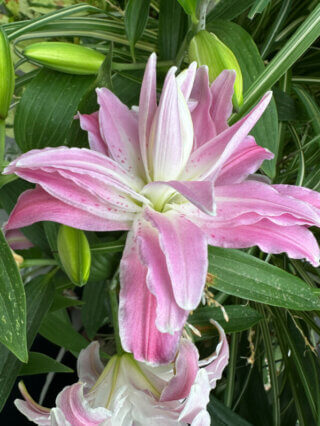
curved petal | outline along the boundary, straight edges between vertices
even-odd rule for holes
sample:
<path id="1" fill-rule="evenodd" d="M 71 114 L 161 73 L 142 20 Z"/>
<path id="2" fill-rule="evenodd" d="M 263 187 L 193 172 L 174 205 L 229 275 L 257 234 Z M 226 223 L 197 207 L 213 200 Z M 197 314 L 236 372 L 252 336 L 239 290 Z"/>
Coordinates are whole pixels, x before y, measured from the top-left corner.
<path id="1" fill-rule="evenodd" d="M 141 177 L 144 176 L 140 148 L 138 130 L 138 123 L 136 115 L 124 104 L 107 88 L 96 89 L 98 97 L 98 102 L 100 106 L 99 115 L 100 130 L 102 135 L 108 146 L 109 152 L 113 159 L 123 166 L 128 172 Z"/>
<path id="2" fill-rule="evenodd" d="M 316 209 L 320 209 L 320 193 L 316 191 L 306 188 L 299 186 L 292 185 L 276 184 L 271 186 L 276 189 L 281 195 L 292 197 L 303 202 L 307 203 Z"/>
<path id="3" fill-rule="evenodd" d="M 15 399 L 14 403 L 18 410 L 24 415 L 31 421 L 39 425 L 47 426 L 51 426 L 50 415 L 50 409 L 41 406 L 34 401 L 27 391 L 23 383 L 24 382 L 19 382 L 19 389 L 21 393 L 25 400 Z"/>
<path id="4" fill-rule="evenodd" d="M 232 126 L 228 128 L 208 142 L 203 145 L 191 154 L 190 158 L 186 167 L 184 178 L 187 180 L 204 180 L 210 178 L 214 180 L 216 179 L 222 167 L 239 146 L 257 122 L 270 102 L 272 96 L 272 92 L 267 92 L 261 100 L 247 115 Z"/>
<path id="5" fill-rule="evenodd" d="M 207 257 L 207 240 L 203 232 L 195 225 L 184 217 L 173 212 L 162 214 L 146 208 L 144 217 L 159 231 L 159 239 L 161 248 L 166 258 L 166 262 L 173 286 L 173 291 L 177 304 L 182 308 L 186 310 L 191 310 L 196 308 L 200 301 L 205 282 L 208 262 Z"/>
<path id="6" fill-rule="evenodd" d="M 51 410 L 51 421 L 50 425 L 53 426 L 72 426 L 70 422 L 67 421 L 61 409 L 56 407 Z"/>
<path id="7" fill-rule="evenodd" d="M 156 92 L 156 54 L 152 53 L 149 58 L 146 67 L 142 83 L 140 95 L 138 120 L 139 134 L 141 156 L 147 178 L 149 182 L 150 180 L 148 161 L 148 146 L 152 122 L 156 112 L 157 107 Z"/>
<path id="8" fill-rule="evenodd" d="M 72 426 L 90 426 L 101 425 L 101 423 L 111 417 L 111 412 L 103 407 L 91 408 L 88 402 L 83 395 L 83 383 L 77 383 L 73 385 L 65 387 L 58 395 L 56 401 L 57 408 L 59 408 L 63 413 L 67 421 L 69 421 Z"/>
<path id="9" fill-rule="evenodd" d="M 135 226 L 137 229 L 136 236 L 139 249 L 139 254 L 142 262 L 147 268 L 146 284 L 149 290 L 155 297 L 157 302 L 156 313 L 156 328 L 163 333 L 167 333 L 174 334 L 174 332 L 182 330 L 189 313 L 189 312 L 179 307 L 176 302 L 174 297 L 170 275 L 169 275 L 164 254 L 160 248 L 158 231 L 152 227 L 150 223 L 141 218 L 136 222 Z"/>
<path id="10" fill-rule="evenodd" d="M 173 66 L 169 71 L 166 77 L 157 111 L 152 124 L 148 149 L 148 158 L 151 168 L 150 172 L 154 181 L 175 179 L 179 176 L 189 158 L 193 143 L 193 127 L 190 113 L 185 99 L 179 88 L 174 74 L 176 69 Z"/>
<path id="11" fill-rule="evenodd" d="M 137 248 L 137 243 L 131 230 L 128 235 L 126 245 L 120 265 L 120 279 L 119 320 L 120 334 L 122 345 L 125 351 L 133 353 L 135 359 L 139 361 L 145 361 L 155 364 L 165 364 L 170 362 L 174 359 L 177 349 L 181 332 L 176 332 L 172 335 L 168 333 L 161 333 L 156 326 L 156 310 L 157 302 L 155 297 L 148 289 L 146 283 L 147 269 L 141 262 Z"/>
<path id="12" fill-rule="evenodd" d="M 5 232 L 5 237 L 11 249 L 16 250 L 22 250 L 27 249 L 33 247 L 33 245 L 31 241 L 27 239 L 21 231 L 17 229 L 12 229 L 12 230 Z"/>
<path id="13" fill-rule="evenodd" d="M 189 99 L 197 104 L 192 110 L 191 114 L 194 128 L 194 144 L 193 151 L 194 151 L 205 143 L 213 138 L 217 135 L 215 124 L 212 116 L 210 110 L 212 103 L 212 97 L 209 85 L 208 69 L 207 66 L 200 66 L 197 71 L 192 91 Z"/>
<path id="14" fill-rule="evenodd" d="M 247 136 L 222 167 L 218 176 L 215 182 L 216 186 L 242 182 L 245 179 L 251 174 L 255 173 L 260 167 L 264 160 L 269 160 L 274 157 L 273 153 L 262 147 L 256 144 L 255 139 L 251 136 Z"/>
<path id="15" fill-rule="evenodd" d="M 188 102 L 193 87 L 196 74 L 197 63 L 196 62 L 192 62 L 187 69 L 183 70 L 176 78 L 178 84 L 182 93 L 185 98 L 186 101 Z"/>
<path id="16" fill-rule="evenodd" d="M 280 194 L 275 188 L 270 185 L 255 181 L 247 181 L 237 184 L 220 186 L 216 187 L 215 191 L 217 206 L 217 216 L 226 220 L 249 213 L 254 213 L 266 218 L 276 221 L 280 224 L 286 225 L 305 224 L 309 226 L 314 225 L 320 226 L 320 216 L 318 212 L 308 204 L 302 201 Z"/>
<path id="17" fill-rule="evenodd" d="M 105 155 L 109 155 L 108 147 L 106 143 L 103 139 L 100 132 L 99 121 L 99 112 L 97 111 L 91 114 L 80 114 L 79 111 L 77 115 L 80 121 L 80 126 L 83 130 L 88 132 L 88 138 L 90 149 L 101 153 Z"/>
<path id="18" fill-rule="evenodd" d="M 104 367 L 100 359 L 99 350 L 100 346 L 98 342 L 94 341 L 88 345 L 85 349 L 81 350 L 77 362 L 77 369 L 79 380 L 80 382 L 84 383 L 84 391 L 88 390 L 92 388 L 102 372 Z"/>
<path id="19" fill-rule="evenodd" d="M 242 226 L 212 228 L 208 236 L 211 238 L 209 244 L 222 247 L 231 248 L 247 248 L 256 245 L 264 252 L 276 254 L 286 252 L 289 257 L 296 259 L 306 258 L 311 263 L 315 266 L 319 266 L 319 247 L 317 242 L 313 235 L 309 230 L 302 226 L 295 225 L 291 226 L 282 226 L 274 223 L 267 219 L 262 219 L 256 223 Z"/>
<path id="20" fill-rule="evenodd" d="M 191 387 L 194 383 L 199 369 L 198 364 L 199 354 L 195 345 L 186 339 L 182 339 L 179 346 L 179 350 L 175 364 L 175 373 L 161 393 L 160 401 L 172 401 L 185 398 L 189 395 Z"/>
<path id="21" fill-rule="evenodd" d="M 232 100 L 234 89 L 234 84 L 236 76 L 236 72 L 233 70 L 223 70 L 219 75 L 212 84 L 210 88 L 212 99 L 210 113 L 213 119 L 216 130 L 216 134 L 220 133 L 228 128 L 227 120 L 228 120 L 232 112 L 233 107 L 232 104 Z"/>
<path id="22" fill-rule="evenodd" d="M 42 188 L 39 187 L 33 190 L 28 190 L 21 194 L 14 209 L 11 214 L 5 227 L 6 232 L 12 229 L 22 228 L 30 225 L 36 222 L 43 221 L 51 221 L 56 222 L 70 226 L 74 226 L 76 224 L 79 229 L 90 231 L 99 231 L 128 230 L 131 226 L 131 220 L 112 220 L 99 217 L 92 214 L 86 211 L 76 208 L 64 203 L 45 192 Z"/>

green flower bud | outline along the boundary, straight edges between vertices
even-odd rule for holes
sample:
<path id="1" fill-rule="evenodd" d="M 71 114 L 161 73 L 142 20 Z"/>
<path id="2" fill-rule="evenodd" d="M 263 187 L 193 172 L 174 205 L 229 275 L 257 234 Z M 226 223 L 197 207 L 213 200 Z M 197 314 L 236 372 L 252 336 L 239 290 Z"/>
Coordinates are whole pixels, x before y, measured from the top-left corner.
<path id="1" fill-rule="evenodd" d="M 11 56 L 10 46 L 8 40 L 4 31 L 0 28 L 0 119 L 3 120 L 7 117 L 12 96 L 14 91 L 15 77 L 13 64 Z"/>
<path id="2" fill-rule="evenodd" d="M 70 43 L 60 42 L 41 42 L 37 43 L 31 44 L 24 49 L 23 54 L 28 58 L 44 66 L 61 72 L 80 75 L 97 74 L 99 69 L 105 58 L 105 55 L 95 50 L 83 46 Z"/>
<path id="3" fill-rule="evenodd" d="M 198 65 L 207 65 L 209 70 L 209 79 L 211 83 L 224 69 L 232 69 L 236 71 L 236 77 L 234 89 L 233 104 L 237 110 L 243 102 L 243 82 L 241 70 L 237 60 L 233 52 L 212 33 L 205 31 L 201 31 L 193 37 L 190 43 L 189 50 L 189 57 L 190 61 L 196 61 Z"/>
<path id="4" fill-rule="evenodd" d="M 61 225 L 58 234 L 57 243 L 59 256 L 64 269 L 69 278 L 75 285 L 82 286 L 87 282 L 90 273 L 91 259 L 91 254 L 89 244 L 83 231 L 63 225 Z"/>

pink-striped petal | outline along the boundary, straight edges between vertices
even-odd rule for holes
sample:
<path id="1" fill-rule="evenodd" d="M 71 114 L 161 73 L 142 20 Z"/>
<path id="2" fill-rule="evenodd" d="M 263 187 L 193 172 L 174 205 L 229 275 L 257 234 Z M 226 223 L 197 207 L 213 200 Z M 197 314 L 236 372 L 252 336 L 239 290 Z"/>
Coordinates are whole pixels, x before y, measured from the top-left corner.
<path id="1" fill-rule="evenodd" d="M 215 182 L 215 185 L 224 185 L 241 182 L 251 174 L 255 173 L 260 167 L 264 160 L 269 160 L 274 157 L 273 153 L 262 147 L 257 144 L 252 136 L 247 136 L 229 158 L 222 167 L 220 172 Z"/>
<path id="2" fill-rule="evenodd" d="M 309 262 L 315 266 L 319 266 L 319 255 L 320 255 L 318 243 L 313 235 L 309 230 L 302 226 L 295 225 L 291 226 L 284 226 L 276 224 L 267 219 L 263 219 L 258 222 L 253 224 L 240 226 L 212 228 L 208 233 L 210 240 L 210 244 L 217 246 L 228 248 L 247 248 L 256 245 L 264 252 L 276 254 L 286 252 L 290 258 L 301 259 L 306 258 Z"/>
<path id="3" fill-rule="evenodd" d="M 174 297 L 170 275 L 169 275 L 165 257 L 160 247 L 158 231 L 150 225 L 151 224 L 142 218 L 137 220 L 135 227 L 137 229 L 136 234 L 140 257 L 142 262 L 147 268 L 146 284 L 149 290 L 155 297 L 157 302 L 156 311 L 156 318 L 155 322 L 157 329 L 163 333 L 168 333 L 173 334 L 177 331 L 181 331 L 188 316 L 189 312 L 179 307 L 176 302 Z"/>
<path id="4" fill-rule="evenodd" d="M 8 243 L 12 250 L 22 250 L 27 249 L 33 247 L 33 245 L 31 241 L 27 239 L 21 231 L 17 229 L 12 229 L 12 230 L 5 232 L 5 236 Z"/>
<path id="5" fill-rule="evenodd" d="M 133 353 L 135 359 L 139 361 L 146 361 L 153 364 L 165 364 L 170 362 L 174 359 L 178 346 L 180 336 L 180 332 L 176 332 L 172 335 L 168 333 L 161 333 L 156 326 L 156 316 L 157 302 L 155 296 L 148 290 L 146 282 L 147 276 L 147 268 L 141 262 L 138 252 L 137 243 L 134 238 L 133 231 L 129 231 L 125 248 L 120 265 L 120 279 L 119 320 L 120 334 L 122 345 L 125 351 Z"/>
<path id="6" fill-rule="evenodd" d="M 318 211 L 320 208 L 320 193 L 307 188 L 302 187 L 298 186 L 290 185 L 276 184 L 278 185 L 272 185 L 279 193 L 285 196 L 289 196 L 307 203 L 312 206 Z"/>
<path id="7" fill-rule="evenodd" d="M 211 140 L 203 145 L 191 154 L 190 158 L 186 167 L 185 176 L 184 174 L 185 179 L 200 180 L 204 180 L 210 177 L 214 181 L 217 177 L 222 167 L 239 146 L 254 126 L 259 119 L 271 100 L 272 92 L 268 92 L 254 108 L 246 116 Z"/>
<path id="8" fill-rule="evenodd" d="M 128 230 L 131 226 L 131 221 L 127 220 L 114 220 L 102 218 L 85 211 L 64 203 L 48 194 L 41 188 L 39 187 L 33 190 L 29 190 L 22 193 L 5 226 L 5 230 L 7 231 L 28 226 L 36 222 L 43 221 L 52 221 L 74 227 L 75 225 L 80 229 L 90 231 L 101 231 Z"/>
<path id="9" fill-rule="evenodd" d="M 215 124 L 212 116 L 210 112 L 212 101 L 212 97 L 209 85 L 208 69 L 205 65 L 198 68 L 195 79 L 193 88 L 189 99 L 196 103 L 196 105 L 192 110 L 191 114 L 194 128 L 194 144 L 193 151 L 194 151 L 217 135 Z"/>
<path id="10" fill-rule="evenodd" d="M 162 214 L 147 208 L 145 211 L 145 217 L 159 232 L 159 239 L 161 248 L 165 256 L 168 269 L 171 278 L 175 300 L 180 307 L 186 310 L 191 310 L 196 308 L 200 301 L 205 282 L 207 270 L 207 239 L 203 232 L 195 225 L 185 218 L 173 212 Z"/>
<path id="11" fill-rule="evenodd" d="M 194 382 L 199 369 L 198 364 L 199 354 L 195 345 L 186 339 L 182 339 L 179 346 L 179 351 L 175 363 L 175 373 L 161 393 L 160 401 L 172 401 L 182 399 L 187 397 Z"/>
<path id="12" fill-rule="evenodd" d="M 113 159 L 126 169 L 130 173 L 142 177 L 144 176 L 140 149 L 138 130 L 138 123 L 136 115 L 124 104 L 107 88 L 97 89 L 98 101 L 100 106 L 99 115 L 100 130 L 103 138 L 106 142 L 108 146 L 109 152 Z"/>
<path id="13" fill-rule="evenodd" d="M 156 88 L 156 54 L 152 52 L 147 63 L 141 88 L 139 104 L 139 112 L 138 119 L 139 135 L 141 156 L 148 182 L 150 178 L 148 162 L 148 149 L 151 126 L 157 109 Z"/>
<path id="14" fill-rule="evenodd" d="M 30 421 L 43 426 L 51 426 L 50 417 L 50 409 L 41 406 L 35 402 L 27 391 L 23 383 L 24 382 L 19 382 L 19 389 L 21 393 L 25 400 L 15 399 L 14 403 L 18 410 L 30 420 Z"/>
<path id="15" fill-rule="evenodd" d="M 167 74 L 161 96 L 159 105 L 152 124 L 150 135 L 150 141 L 148 149 L 148 158 L 151 168 L 150 173 L 153 181 L 176 179 L 180 174 L 189 158 L 193 143 L 193 128 L 190 113 L 186 102 L 179 88 L 174 74 L 176 69 L 172 67 Z"/>
<path id="16" fill-rule="evenodd" d="M 105 155 L 109 155 L 108 147 L 106 143 L 103 139 L 100 132 L 99 121 L 99 113 L 98 111 L 91 114 L 83 114 L 77 113 L 80 120 L 80 125 L 83 130 L 88 132 L 88 138 L 90 149 L 101 153 Z"/>
<path id="17" fill-rule="evenodd" d="M 222 132 L 228 128 L 227 120 L 228 120 L 232 112 L 232 98 L 234 90 L 234 84 L 236 76 L 236 72 L 233 70 L 223 70 L 220 74 L 215 80 L 212 84 L 210 88 L 212 98 L 212 102 L 210 112 L 214 122 L 216 130 L 216 135 Z"/>
<path id="18" fill-rule="evenodd" d="M 94 341 L 88 345 L 85 349 L 81 350 L 77 362 L 77 370 L 80 383 L 81 381 L 84 385 L 84 390 L 85 392 L 92 388 L 102 372 L 104 368 L 104 366 L 101 361 L 99 351 L 100 346 L 98 342 Z"/>
<path id="19" fill-rule="evenodd" d="M 193 87 L 196 74 L 197 63 L 196 62 L 192 62 L 187 69 L 183 70 L 176 78 L 177 81 L 181 91 L 186 101 L 188 101 Z"/>
<path id="20" fill-rule="evenodd" d="M 92 426 L 99 425 L 111 418 L 112 414 L 110 411 L 103 407 L 92 408 L 86 399 L 83 394 L 83 383 L 75 383 L 74 385 L 65 387 L 58 395 L 56 401 L 56 405 L 63 413 L 67 421 L 73 426 Z"/>

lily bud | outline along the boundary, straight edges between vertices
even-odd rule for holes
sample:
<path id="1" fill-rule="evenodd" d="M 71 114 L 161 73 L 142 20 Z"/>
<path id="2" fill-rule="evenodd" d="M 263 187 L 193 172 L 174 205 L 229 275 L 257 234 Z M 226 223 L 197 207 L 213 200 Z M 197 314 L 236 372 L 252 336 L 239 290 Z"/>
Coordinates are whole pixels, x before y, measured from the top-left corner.
<path id="1" fill-rule="evenodd" d="M 69 278 L 75 285 L 82 286 L 86 283 L 89 277 L 91 262 L 91 254 L 89 244 L 83 231 L 63 225 L 61 225 L 58 234 L 57 244 L 59 256 L 64 269 Z"/>
<path id="2" fill-rule="evenodd" d="M 0 119 L 3 120 L 7 117 L 9 109 L 10 104 L 14 90 L 14 85 L 15 79 L 14 70 L 9 43 L 5 33 L 1 28 L 0 31 Z"/>
<path id="3" fill-rule="evenodd" d="M 196 61 L 198 65 L 207 65 L 209 70 L 209 78 L 211 83 L 224 69 L 232 69 L 236 71 L 236 77 L 234 89 L 233 104 L 237 110 L 243 101 L 243 82 L 241 70 L 238 62 L 233 52 L 212 33 L 205 31 L 201 31 L 193 37 L 190 43 L 189 50 L 189 57 L 190 61 Z"/>
<path id="4" fill-rule="evenodd" d="M 28 58 L 51 69 L 66 73 L 82 75 L 97 74 L 99 69 L 105 58 L 105 55 L 93 49 L 71 43 L 61 42 L 40 42 L 38 43 L 30 44 L 23 50 L 23 54 Z"/>

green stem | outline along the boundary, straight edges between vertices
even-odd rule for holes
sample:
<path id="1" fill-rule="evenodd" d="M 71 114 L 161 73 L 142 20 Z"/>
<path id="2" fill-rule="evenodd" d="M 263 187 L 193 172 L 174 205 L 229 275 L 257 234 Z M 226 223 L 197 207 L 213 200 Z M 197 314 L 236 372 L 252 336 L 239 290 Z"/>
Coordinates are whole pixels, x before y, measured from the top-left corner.
<path id="1" fill-rule="evenodd" d="M 112 321 L 114 329 L 114 335 L 117 353 L 120 356 L 123 352 L 119 333 L 118 312 L 118 305 L 117 290 L 119 270 L 117 270 L 112 279 L 108 290 L 109 293 L 109 297 L 111 308 Z"/>
<path id="2" fill-rule="evenodd" d="M 238 348 L 238 343 L 239 337 L 238 333 L 233 333 L 231 337 L 230 352 L 230 358 L 228 367 L 227 384 L 227 385 L 224 397 L 224 401 L 226 406 L 230 408 L 231 408 L 233 400 L 234 391 L 235 373 L 237 356 Z"/>
<path id="3" fill-rule="evenodd" d="M 5 120 L 1 119 L 0 120 L 0 169 L 2 172 L 4 162 L 5 148 Z"/>
<path id="4" fill-rule="evenodd" d="M 112 69 L 116 71 L 135 70 L 144 70 L 146 65 L 145 63 L 128 63 L 130 64 L 124 63 L 119 63 L 113 62 L 112 65 Z M 158 68 L 167 68 L 173 65 L 173 61 L 160 61 L 156 64 Z"/>
<path id="5" fill-rule="evenodd" d="M 20 267 L 20 268 L 24 268 L 36 266 L 54 266 L 58 265 L 57 261 L 53 259 L 28 259 L 24 260 Z"/>

